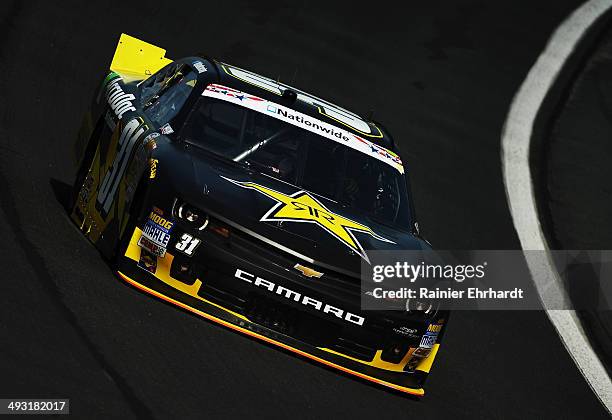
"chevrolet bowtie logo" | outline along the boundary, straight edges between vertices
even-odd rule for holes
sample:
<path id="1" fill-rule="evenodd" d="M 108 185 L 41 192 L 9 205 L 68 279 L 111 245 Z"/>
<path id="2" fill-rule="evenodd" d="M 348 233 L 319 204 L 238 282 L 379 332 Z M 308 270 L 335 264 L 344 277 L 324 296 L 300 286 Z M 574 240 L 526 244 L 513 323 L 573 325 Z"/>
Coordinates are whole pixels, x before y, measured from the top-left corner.
<path id="1" fill-rule="evenodd" d="M 369 227 L 335 213 L 333 213 L 308 192 L 301 190 L 289 195 L 252 182 L 242 182 L 223 177 L 224 179 L 241 187 L 254 190 L 278 202 L 259 220 L 277 222 L 281 221 L 294 222 L 304 222 L 316 224 L 333 236 L 343 244 L 369 262 L 368 258 L 360 244 L 353 234 L 357 232 L 369 235 L 378 240 L 391 243 L 395 243 L 377 234 Z"/>
<path id="2" fill-rule="evenodd" d="M 299 271 L 306 277 L 312 278 L 313 277 L 319 278 L 322 277 L 323 273 L 317 271 L 311 268 L 302 265 L 298 263 L 294 267 L 295 269 Z"/>

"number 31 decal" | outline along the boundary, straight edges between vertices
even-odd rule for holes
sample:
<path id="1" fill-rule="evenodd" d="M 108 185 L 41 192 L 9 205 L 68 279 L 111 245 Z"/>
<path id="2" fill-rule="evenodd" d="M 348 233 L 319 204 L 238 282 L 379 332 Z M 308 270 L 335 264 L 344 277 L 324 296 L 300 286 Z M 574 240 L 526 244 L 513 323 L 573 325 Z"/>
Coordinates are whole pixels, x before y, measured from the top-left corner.
<path id="1" fill-rule="evenodd" d="M 198 246 L 202 242 L 197 238 L 195 238 L 188 233 L 184 233 L 176 244 L 175 247 L 176 249 L 189 256 L 193 255 L 194 252 Z"/>

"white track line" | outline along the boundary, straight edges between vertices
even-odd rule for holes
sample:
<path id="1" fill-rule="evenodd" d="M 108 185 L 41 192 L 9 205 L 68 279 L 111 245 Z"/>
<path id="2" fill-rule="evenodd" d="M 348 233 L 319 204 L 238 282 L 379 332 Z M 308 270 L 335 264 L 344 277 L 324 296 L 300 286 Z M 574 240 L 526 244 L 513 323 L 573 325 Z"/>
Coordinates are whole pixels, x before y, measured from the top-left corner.
<path id="1" fill-rule="evenodd" d="M 539 222 L 529 163 L 529 152 L 533 126 L 540 107 L 567 59 L 587 30 L 597 19 L 612 6 L 612 0 L 590 0 L 574 11 L 556 30 L 550 39 L 545 49 L 532 68 L 513 100 L 502 134 L 502 162 L 504 179 L 510 210 L 519 239 L 524 250 L 549 250 Z M 571 310 L 547 310 L 547 314 L 579 369 L 595 393 L 610 413 L 612 413 L 612 382 L 601 362 L 591 347 L 575 311 Z M 550 262 L 536 264 L 535 259 L 528 258 L 527 262 L 532 275 L 536 281 L 536 287 L 541 296 L 550 296 L 552 285 L 558 289 L 552 291 L 557 298 L 568 299 L 564 291 L 558 287 L 558 273 Z"/>

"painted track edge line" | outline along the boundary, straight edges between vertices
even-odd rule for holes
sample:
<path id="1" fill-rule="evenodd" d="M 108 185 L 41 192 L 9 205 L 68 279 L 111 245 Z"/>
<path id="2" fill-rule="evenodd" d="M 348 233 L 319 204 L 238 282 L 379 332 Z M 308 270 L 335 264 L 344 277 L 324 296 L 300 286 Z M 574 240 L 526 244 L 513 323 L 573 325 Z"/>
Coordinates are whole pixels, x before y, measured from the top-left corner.
<path id="1" fill-rule="evenodd" d="M 539 221 L 537 208 L 529 163 L 531 141 L 535 120 L 541 106 L 566 62 L 591 25 L 612 7 L 612 0 L 589 0 L 573 12 L 554 32 L 513 99 L 502 131 L 501 144 L 501 158 L 503 175 L 509 209 L 523 250 L 548 250 L 548 246 Z M 594 393 L 610 413 L 612 413 L 612 382 L 603 365 L 590 344 L 576 312 L 572 310 L 546 310 L 547 315 L 561 338 L 564 345 Z M 528 266 L 536 284 L 539 295 L 544 296 L 544 285 L 549 288 L 545 293 L 550 294 L 550 284 L 558 285 L 558 273 L 550 261 L 536 265 L 534 260 L 527 259 Z M 565 292 L 559 287 L 553 292 L 560 298 L 567 299 Z"/>

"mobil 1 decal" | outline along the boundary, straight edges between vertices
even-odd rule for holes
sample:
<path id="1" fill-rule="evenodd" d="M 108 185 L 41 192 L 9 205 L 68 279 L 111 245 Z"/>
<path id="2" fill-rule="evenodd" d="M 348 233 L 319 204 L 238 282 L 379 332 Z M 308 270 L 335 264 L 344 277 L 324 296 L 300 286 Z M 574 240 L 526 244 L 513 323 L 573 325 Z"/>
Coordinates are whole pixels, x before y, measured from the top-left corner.
<path id="1" fill-rule="evenodd" d="M 145 132 L 148 130 L 148 126 L 143 122 L 142 118 L 138 117 L 129 121 L 123 125 L 120 122 L 119 126 L 121 131 L 116 146 L 116 150 L 109 150 L 107 160 L 114 156 L 112 164 L 104 176 L 98 191 L 96 206 L 104 218 L 108 215 L 119 186 L 128 166 L 132 152 Z M 116 131 L 113 135 L 117 135 Z"/>

